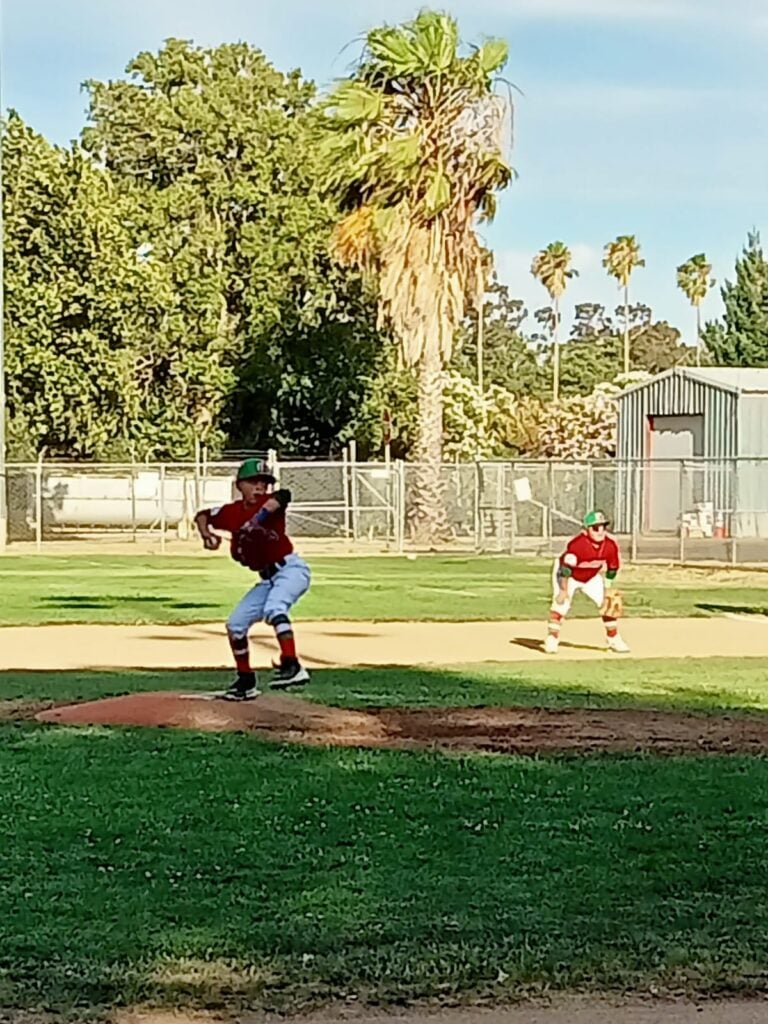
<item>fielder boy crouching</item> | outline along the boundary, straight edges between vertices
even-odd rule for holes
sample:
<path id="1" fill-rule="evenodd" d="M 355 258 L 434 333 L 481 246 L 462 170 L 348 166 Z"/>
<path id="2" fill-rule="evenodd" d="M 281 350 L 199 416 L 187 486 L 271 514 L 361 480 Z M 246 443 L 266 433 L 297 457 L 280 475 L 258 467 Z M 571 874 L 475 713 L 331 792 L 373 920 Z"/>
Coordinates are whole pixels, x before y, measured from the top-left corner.
<path id="1" fill-rule="evenodd" d="M 608 649 L 615 653 L 628 653 L 630 649 L 618 633 L 618 612 L 621 602 L 613 587 L 620 565 L 619 549 L 615 539 L 607 534 L 608 520 L 600 511 L 591 511 L 583 520 L 584 530 L 569 541 L 563 554 L 556 560 L 553 573 L 553 598 L 544 650 L 551 655 L 558 651 L 561 626 L 571 606 L 574 595 L 580 590 L 590 598 L 600 610 L 605 628 Z M 604 568 L 608 589 L 601 575 Z"/>

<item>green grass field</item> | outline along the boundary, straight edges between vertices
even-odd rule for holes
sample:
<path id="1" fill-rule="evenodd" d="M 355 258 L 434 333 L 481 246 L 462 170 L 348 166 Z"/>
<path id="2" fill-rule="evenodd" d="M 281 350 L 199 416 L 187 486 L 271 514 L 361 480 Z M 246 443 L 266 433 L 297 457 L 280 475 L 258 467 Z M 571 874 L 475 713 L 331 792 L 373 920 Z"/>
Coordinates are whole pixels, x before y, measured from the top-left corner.
<path id="1" fill-rule="evenodd" d="M 209 557 L 142 556 L 10 556 L 0 559 L 0 625 L 56 623 L 180 623 L 222 620 L 256 578 L 220 553 Z M 551 597 L 550 561 L 483 557 L 430 556 L 411 561 L 400 558 L 313 558 L 313 585 L 297 608 L 297 618 L 461 621 L 541 618 Z M 768 611 L 768 602 L 762 589 L 766 578 L 758 574 L 632 566 L 622 572 L 619 581 L 625 593 L 628 613 L 637 616 L 676 615 L 708 615 L 724 609 Z M 588 602 L 577 602 L 574 614 L 594 614 Z"/>
<path id="2" fill-rule="evenodd" d="M 740 757 L 511 757 L 320 749 L 265 744 L 246 736 L 121 729 L 43 727 L 19 717 L 30 702 L 81 700 L 140 690 L 208 690 L 227 679 L 222 673 L 136 671 L 88 673 L 0 673 L 0 825 L 5 838 L 0 865 L 0 1007 L 60 1011 L 76 1017 L 145 1002 L 201 1008 L 302 1010 L 353 995 L 361 1001 L 401 1003 L 421 999 L 501 1001 L 544 989 L 646 991 L 650 986 L 708 994 L 768 990 L 765 936 L 768 925 L 768 759 Z M 768 712 L 768 664 L 759 658 L 526 664 L 450 668 L 316 671 L 306 698 L 342 706 L 510 705 L 660 708 L 731 714 Z M 186 621 L 222 618 L 249 578 L 222 558 L 60 558 L 1 559 L 2 623 Z M 547 564 L 499 559 L 316 559 L 314 590 L 301 607 L 304 617 L 472 619 L 540 616 L 547 601 Z M 706 614 L 763 607 L 759 576 L 638 568 L 627 572 L 624 584 L 634 614 Z"/>
<path id="3" fill-rule="evenodd" d="M 300 1009 L 352 994 L 363 1000 L 399 1002 L 424 998 L 503 999 L 541 988 L 643 990 L 650 984 L 705 993 L 760 990 L 768 983 L 764 941 L 768 912 L 764 848 L 768 823 L 768 761 L 759 758 L 465 757 L 272 746 L 235 734 L 218 736 L 144 730 L 66 729 L 7 722 L 0 726 L 0 827 L 14 840 L 5 849 L 0 900 L 0 1005 L 59 1009 L 150 1002 L 178 1005 Z M 657 662 L 645 682 L 631 663 L 485 667 L 468 670 L 346 670 L 317 672 L 308 698 L 345 705 L 501 704 L 666 707 L 759 712 L 768 710 L 765 664 L 754 659 Z M 86 699 L 143 689 L 209 689 L 209 672 L 129 673 L 8 673 L 0 675 L 0 706 L 7 717 L 21 700 Z"/>

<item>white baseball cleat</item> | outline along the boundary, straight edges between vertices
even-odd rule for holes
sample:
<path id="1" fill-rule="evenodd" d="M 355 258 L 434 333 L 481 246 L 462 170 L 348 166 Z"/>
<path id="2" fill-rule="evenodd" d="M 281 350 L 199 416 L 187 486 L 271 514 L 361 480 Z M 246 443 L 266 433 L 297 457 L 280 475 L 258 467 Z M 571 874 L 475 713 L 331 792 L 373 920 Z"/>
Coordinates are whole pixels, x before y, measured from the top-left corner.
<path id="1" fill-rule="evenodd" d="M 559 646 L 559 638 L 551 634 L 548 634 L 543 644 L 544 653 L 549 654 L 556 654 Z"/>
<path id="2" fill-rule="evenodd" d="M 619 635 L 608 639 L 607 646 L 609 651 L 614 653 L 625 654 L 630 652 L 630 648 L 627 644 Z"/>

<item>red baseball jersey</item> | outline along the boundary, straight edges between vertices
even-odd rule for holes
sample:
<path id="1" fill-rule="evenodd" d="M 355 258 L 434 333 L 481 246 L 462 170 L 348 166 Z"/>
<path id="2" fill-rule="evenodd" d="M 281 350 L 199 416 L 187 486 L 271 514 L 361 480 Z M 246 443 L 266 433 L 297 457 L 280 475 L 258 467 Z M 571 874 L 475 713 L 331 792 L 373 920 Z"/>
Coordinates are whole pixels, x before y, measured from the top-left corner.
<path id="1" fill-rule="evenodd" d="M 615 540 L 607 534 L 603 540 L 595 544 L 585 533 L 581 533 L 570 540 L 564 552 L 560 558 L 560 566 L 569 568 L 574 579 L 584 584 L 597 575 L 603 567 L 610 571 L 617 572 L 620 567 L 619 549 Z"/>
<path id="2" fill-rule="evenodd" d="M 269 494 L 257 495 L 254 503 L 246 505 L 243 500 L 238 500 L 214 509 L 209 510 L 209 522 L 214 528 L 229 531 L 233 535 L 251 519 L 255 516 L 264 503 L 270 498 Z M 274 532 L 277 536 L 275 540 L 264 537 L 263 558 L 258 559 L 262 564 L 252 567 L 258 569 L 274 564 L 293 552 L 293 545 L 286 533 L 285 509 L 278 509 L 271 514 L 263 525 L 266 530 Z M 230 544 L 230 552 L 234 557 L 235 545 L 234 536 Z"/>

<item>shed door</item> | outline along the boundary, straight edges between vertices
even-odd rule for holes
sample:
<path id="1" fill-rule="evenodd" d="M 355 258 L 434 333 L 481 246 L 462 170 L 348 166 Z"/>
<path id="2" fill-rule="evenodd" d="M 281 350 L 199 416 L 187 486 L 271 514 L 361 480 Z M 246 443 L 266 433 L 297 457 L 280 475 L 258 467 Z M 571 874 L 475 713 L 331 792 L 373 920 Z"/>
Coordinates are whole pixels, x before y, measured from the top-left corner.
<path id="1" fill-rule="evenodd" d="M 680 460 L 702 457 L 704 453 L 704 417 L 700 415 L 683 416 L 649 416 L 646 446 L 646 458 L 651 460 L 646 501 L 646 528 L 652 531 L 667 532 L 676 532 L 682 512 L 690 511 L 693 507 L 695 474 L 690 472 L 683 475 L 681 492 L 681 471 Z M 656 460 L 679 460 L 664 464 Z"/>

